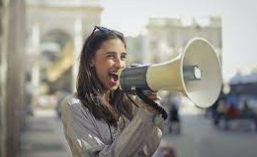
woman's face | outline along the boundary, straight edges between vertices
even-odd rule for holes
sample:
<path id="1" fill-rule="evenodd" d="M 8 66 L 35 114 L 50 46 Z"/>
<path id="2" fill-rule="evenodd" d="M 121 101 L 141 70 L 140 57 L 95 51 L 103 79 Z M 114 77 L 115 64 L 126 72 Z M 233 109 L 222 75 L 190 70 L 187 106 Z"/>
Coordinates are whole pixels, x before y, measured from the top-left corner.
<path id="1" fill-rule="evenodd" d="M 126 65 L 126 49 L 124 43 L 119 39 L 112 39 L 110 40 L 104 41 L 98 50 L 96 52 L 95 56 L 92 60 L 91 65 L 92 66 L 96 69 L 96 73 L 98 78 L 104 86 L 105 90 L 108 91 L 115 90 L 118 88 L 119 84 L 118 72 L 120 69 L 124 69 Z"/>

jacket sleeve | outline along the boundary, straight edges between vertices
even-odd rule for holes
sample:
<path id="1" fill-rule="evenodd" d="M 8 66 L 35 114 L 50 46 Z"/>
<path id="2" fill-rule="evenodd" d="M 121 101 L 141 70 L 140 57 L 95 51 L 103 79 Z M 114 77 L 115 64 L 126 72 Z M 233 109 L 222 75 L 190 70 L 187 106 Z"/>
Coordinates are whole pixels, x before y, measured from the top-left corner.
<path id="1" fill-rule="evenodd" d="M 152 136 L 150 136 L 147 140 L 146 144 L 143 147 L 143 152 L 145 156 L 151 156 L 153 155 L 155 151 L 158 147 L 161 141 L 161 138 L 159 137 L 162 137 L 164 125 L 164 121 L 161 117 L 161 119 L 158 124 L 158 127 L 155 127 L 152 132 Z"/>
<path id="2" fill-rule="evenodd" d="M 126 127 L 118 138 L 109 145 L 104 144 L 100 139 L 100 135 L 97 131 L 97 127 L 92 123 L 92 117 L 81 113 L 83 112 L 76 108 L 72 105 L 66 102 L 62 106 L 62 118 L 64 126 L 64 132 L 67 140 L 70 146 L 72 153 L 74 157 L 130 157 L 134 156 L 143 150 L 144 154 L 148 156 L 151 156 L 157 148 L 160 142 L 162 136 L 162 132 L 160 128 L 153 125 L 152 118 L 153 118 L 153 114 L 141 108 L 138 111 L 130 123 Z"/>

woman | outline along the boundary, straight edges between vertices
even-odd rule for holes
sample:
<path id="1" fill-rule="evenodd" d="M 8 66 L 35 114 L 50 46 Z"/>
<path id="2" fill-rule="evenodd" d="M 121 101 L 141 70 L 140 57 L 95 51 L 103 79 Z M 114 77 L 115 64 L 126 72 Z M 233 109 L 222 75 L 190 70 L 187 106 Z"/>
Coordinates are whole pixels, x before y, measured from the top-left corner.
<path id="1" fill-rule="evenodd" d="M 147 104 L 142 102 L 139 103 L 139 107 L 134 106 L 125 94 L 119 88 L 119 84 L 118 71 L 125 68 L 126 64 L 126 44 L 123 35 L 119 32 L 102 27 L 95 26 L 93 32 L 87 39 L 84 45 L 81 53 L 77 84 L 77 93 L 65 100 L 62 106 L 62 119 L 64 126 L 64 132 L 74 157 L 134 157 L 151 156 L 157 148 L 160 142 L 162 135 L 162 130 L 160 126 L 163 121 L 158 124 L 153 124 L 153 119 L 159 117 L 156 111 Z M 153 100 L 157 100 L 157 95 L 154 93 L 147 96 Z"/>

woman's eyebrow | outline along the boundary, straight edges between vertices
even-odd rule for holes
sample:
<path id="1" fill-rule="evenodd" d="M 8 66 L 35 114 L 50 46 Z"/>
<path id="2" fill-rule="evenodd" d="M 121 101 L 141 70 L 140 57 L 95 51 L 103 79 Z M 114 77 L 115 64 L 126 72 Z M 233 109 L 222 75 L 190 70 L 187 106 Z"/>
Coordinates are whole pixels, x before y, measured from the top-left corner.
<path id="1" fill-rule="evenodd" d="M 127 53 L 126 52 L 122 52 L 121 55 L 125 55 L 126 57 Z"/>
<path id="2" fill-rule="evenodd" d="M 119 53 L 116 52 L 111 51 L 104 53 L 107 55 L 111 54 L 115 54 L 115 55 Z M 127 53 L 126 52 L 122 52 L 121 55 L 127 55 Z"/>
<path id="3" fill-rule="evenodd" d="M 116 52 L 110 51 L 105 53 L 106 55 L 111 54 L 116 54 Z"/>

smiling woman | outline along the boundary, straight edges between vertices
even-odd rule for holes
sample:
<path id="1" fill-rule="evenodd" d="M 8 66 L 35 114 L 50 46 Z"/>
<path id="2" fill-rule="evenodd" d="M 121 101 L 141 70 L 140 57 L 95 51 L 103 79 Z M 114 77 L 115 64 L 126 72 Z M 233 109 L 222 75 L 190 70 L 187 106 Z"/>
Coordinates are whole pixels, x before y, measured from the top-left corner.
<path id="1" fill-rule="evenodd" d="M 161 141 L 163 125 L 163 119 L 157 124 L 153 124 L 153 118 L 160 117 L 155 110 L 145 103 L 139 102 L 139 107 L 132 105 L 127 96 L 120 90 L 118 72 L 126 67 L 126 44 L 122 33 L 102 27 L 96 26 L 91 34 L 87 39 L 84 45 L 81 53 L 77 84 L 77 93 L 65 100 L 62 106 L 62 119 L 64 126 L 64 132 L 74 157 L 84 156 L 89 157 L 132 157 L 152 156 Z M 148 96 L 153 100 L 157 101 L 157 96 L 155 92 Z"/>

